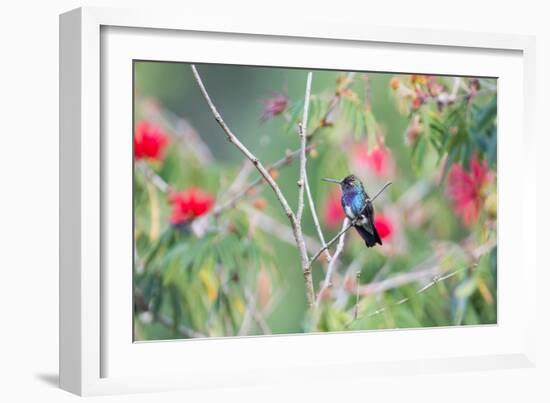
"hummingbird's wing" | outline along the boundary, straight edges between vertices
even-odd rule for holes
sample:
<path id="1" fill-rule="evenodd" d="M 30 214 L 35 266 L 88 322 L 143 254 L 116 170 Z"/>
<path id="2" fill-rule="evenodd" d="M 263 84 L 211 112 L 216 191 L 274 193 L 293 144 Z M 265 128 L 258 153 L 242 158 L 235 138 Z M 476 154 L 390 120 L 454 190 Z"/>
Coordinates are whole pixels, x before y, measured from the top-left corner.
<path id="1" fill-rule="evenodd" d="M 368 198 L 361 214 L 366 219 L 359 225 L 355 226 L 356 229 L 365 242 L 367 247 L 371 247 L 378 243 L 378 244 L 382 245 L 382 241 L 374 224 L 374 210 L 372 202 Z"/>
<path id="2" fill-rule="evenodd" d="M 373 224 L 366 223 L 361 225 L 356 225 L 355 228 L 363 240 L 364 240 L 367 247 L 372 247 L 378 244 L 382 245 L 382 242 L 376 229 Z"/>

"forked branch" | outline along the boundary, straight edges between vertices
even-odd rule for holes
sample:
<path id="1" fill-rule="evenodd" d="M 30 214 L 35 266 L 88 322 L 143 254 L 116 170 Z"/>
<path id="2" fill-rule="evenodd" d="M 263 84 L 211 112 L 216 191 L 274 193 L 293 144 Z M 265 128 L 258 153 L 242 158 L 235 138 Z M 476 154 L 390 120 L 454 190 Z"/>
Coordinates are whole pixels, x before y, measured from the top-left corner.
<path id="1" fill-rule="evenodd" d="M 294 214 L 281 190 L 269 172 L 255 155 L 241 142 L 224 121 L 210 97 L 195 65 L 191 65 L 192 72 L 204 98 L 206 101 L 216 121 L 224 132 L 229 142 L 236 146 L 256 168 L 271 187 L 275 195 L 288 218 L 291 225 L 298 249 L 305 281 L 307 298 L 310 306 L 314 305 L 315 298 L 312 277 L 311 268 L 303 235 L 300 221 L 303 210 L 303 197 L 306 157 L 306 147 L 305 134 L 301 134 L 300 161 L 300 178 L 298 182 L 300 186 L 298 214 Z M 312 72 L 308 73 L 305 97 L 306 103 L 302 125 L 307 122 L 307 117 L 311 86 Z"/>
<path id="2" fill-rule="evenodd" d="M 351 227 L 349 218 L 345 218 L 343 222 L 342 227 L 341 234 L 338 239 L 339 239 L 337 247 L 335 252 L 328 264 L 327 270 L 323 284 L 318 294 L 316 301 L 316 306 L 318 306 L 322 298 L 324 293 L 331 287 L 332 283 L 332 277 L 339 255 L 343 252 L 344 246 L 345 236 L 345 232 Z"/>

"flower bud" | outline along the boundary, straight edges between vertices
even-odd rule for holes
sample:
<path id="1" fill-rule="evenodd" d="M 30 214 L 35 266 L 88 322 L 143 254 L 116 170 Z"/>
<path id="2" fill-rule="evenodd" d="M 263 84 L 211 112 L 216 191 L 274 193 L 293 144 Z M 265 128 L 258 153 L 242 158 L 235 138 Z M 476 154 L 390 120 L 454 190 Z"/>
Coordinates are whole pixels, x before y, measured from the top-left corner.
<path id="1" fill-rule="evenodd" d="M 391 89 L 395 91 L 400 88 L 401 80 L 398 78 L 395 77 L 391 79 L 390 84 Z"/>
<path id="2" fill-rule="evenodd" d="M 266 200 L 262 198 L 257 198 L 259 199 L 254 200 L 253 205 L 256 209 L 260 210 L 264 210 L 267 206 L 267 202 Z"/>
<path id="3" fill-rule="evenodd" d="M 496 219 L 497 215 L 498 208 L 497 197 L 496 193 L 490 193 L 486 198 L 484 203 L 484 207 L 488 215 L 491 219 Z"/>

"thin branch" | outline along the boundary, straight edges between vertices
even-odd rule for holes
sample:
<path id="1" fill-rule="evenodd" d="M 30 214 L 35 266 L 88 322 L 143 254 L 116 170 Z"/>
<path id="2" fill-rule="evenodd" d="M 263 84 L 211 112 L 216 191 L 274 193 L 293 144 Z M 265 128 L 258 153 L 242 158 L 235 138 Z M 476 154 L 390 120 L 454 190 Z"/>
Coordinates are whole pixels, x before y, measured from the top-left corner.
<path id="1" fill-rule="evenodd" d="M 359 290 L 360 295 L 365 296 L 383 292 L 392 289 L 397 288 L 410 283 L 421 280 L 427 277 L 437 278 L 441 276 L 446 276 L 446 274 L 442 274 L 442 270 L 439 264 L 435 264 L 420 270 L 415 270 L 405 273 L 395 275 L 387 279 L 361 286 Z M 474 260 L 478 260 L 482 256 L 490 251 L 496 244 L 496 240 L 492 240 L 481 245 L 472 252 L 472 256 Z M 426 266 L 425 262 L 422 266 Z"/>
<path id="2" fill-rule="evenodd" d="M 283 242 L 289 243 L 295 245 L 295 240 L 292 229 L 291 229 L 258 210 L 249 207 L 245 207 L 245 210 L 249 215 L 257 217 L 256 225 L 264 231 L 274 236 Z M 144 173 L 149 181 L 156 186 L 159 191 L 166 192 L 171 187 L 148 166 L 144 164 Z M 315 239 L 306 235 L 303 235 L 307 248 L 310 253 L 315 253 L 322 245 L 318 243 Z M 272 166 L 282 166 L 281 162 L 285 159 L 280 160 Z M 193 220 L 196 222 L 202 220 L 206 215 Z M 298 153 L 298 149 L 292 154 L 296 154 L 292 158 Z M 264 181 L 260 176 L 260 182 Z"/>
<path id="3" fill-rule="evenodd" d="M 254 171 L 254 167 L 246 160 L 244 160 L 238 170 L 238 172 L 234 179 L 227 189 L 220 194 L 217 198 L 218 200 L 223 199 L 227 199 L 234 196 L 236 194 L 245 186 L 251 173 Z"/>
<path id="4" fill-rule="evenodd" d="M 154 121 L 163 126 L 178 139 L 181 144 L 186 150 L 190 148 L 202 164 L 210 164 L 214 159 L 212 153 L 208 146 L 202 139 L 195 129 L 187 120 L 180 117 L 162 105 L 158 105 L 158 100 L 153 100 L 146 97 L 137 95 L 135 99 L 144 105 L 143 110 L 145 114 L 150 120 Z"/>
<path id="5" fill-rule="evenodd" d="M 254 223 L 258 228 L 283 242 L 295 245 L 295 241 L 292 230 L 287 226 L 266 214 L 254 208 L 247 206 L 242 209 L 252 218 Z M 315 239 L 304 234 L 303 236 L 309 253 L 315 253 L 321 246 Z"/>
<path id="6" fill-rule="evenodd" d="M 456 77 L 454 80 L 453 87 L 452 91 L 450 95 L 450 99 L 453 101 L 456 100 L 457 95 L 462 81 L 462 78 L 460 77 Z"/>
<path id="7" fill-rule="evenodd" d="M 354 311 L 354 320 L 356 320 L 358 316 L 359 310 L 359 294 L 358 292 L 360 280 L 361 271 L 360 270 L 356 272 L 356 297 Z"/>
<path id="8" fill-rule="evenodd" d="M 392 182 L 388 182 L 375 194 L 376 195 L 369 200 L 372 202 L 374 202 L 379 195 L 389 186 L 393 183 Z"/>
<path id="9" fill-rule="evenodd" d="M 348 225 L 344 228 L 334 237 L 323 246 L 310 260 L 310 264 L 312 264 L 323 252 L 323 251 L 327 249 L 339 239 L 341 235 L 345 234 L 351 227 L 353 227 L 355 221 L 350 221 Z"/>
<path id="10" fill-rule="evenodd" d="M 304 99 L 304 107 L 302 121 L 299 125 L 300 149 L 300 160 L 299 179 L 298 183 L 299 191 L 297 213 L 297 222 L 301 225 L 304 206 L 304 195 L 305 187 L 307 158 L 306 153 L 306 144 L 307 140 L 306 136 L 307 132 L 307 122 L 309 110 L 310 97 L 311 93 L 312 72 L 308 72 L 307 77 L 305 94 Z"/>
<path id="11" fill-rule="evenodd" d="M 304 166 L 302 171 L 301 171 L 303 182 L 308 200 L 310 210 L 320 241 L 324 247 L 326 243 L 316 211 L 309 183 L 307 172 L 305 168 L 305 155 L 304 157 Z M 306 87 L 305 103 L 304 110 L 303 123 L 299 127 L 299 132 L 302 142 L 302 147 L 303 149 L 307 141 L 307 123 L 309 108 L 309 101 L 311 89 L 311 71 L 308 75 L 308 81 Z M 325 255 L 328 263 L 332 258 L 328 249 L 325 249 Z"/>
<path id="12" fill-rule="evenodd" d="M 139 169 L 143 172 L 147 179 L 151 181 L 160 191 L 164 193 L 168 193 L 171 188 L 169 184 L 162 178 L 157 174 L 144 162 L 141 160 L 138 164 Z"/>
<path id="13" fill-rule="evenodd" d="M 143 291 L 139 288 L 135 288 L 134 291 L 135 303 L 137 307 L 142 313 L 146 313 L 150 315 L 151 319 L 160 324 L 168 328 L 173 329 L 175 328 L 173 321 L 168 317 L 164 315 L 155 315 L 149 311 L 149 306 L 145 302 L 143 295 Z M 184 325 L 178 325 L 176 329 L 183 337 L 195 338 L 206 337 L 203 333 L 194 330 Z"/>
<path id="14" fill-rule="evenodd" d="M 322 245 L 320 246 L 325 247 L 326 243 L 324 235 L 322 231 L 318 216 L 315 207 L 308 180 L 306 171 L 305 187 L 306 185 L 306 194 L 308 198 L 309 205 L 311 213 L 317 233 Z M 327 248 L 325 248 L 324 252 L 327 262 L 331 262 L 332 258 L 331 254 Z"/>
<path id="15" fill-rule="evenodd" d="M 429 277 L 435 277 L 440 273 L 440 269 L 439 265 L 434 265 L 427 268 L 404 273 L 397 274 L 389 278 L 363 285 L 364 286 L 359 287 L 358 292 L 360 295 L 365 296 L 381 293 L 411 283 L 416 282 Z"/>
<path id="16" fill-rule="evenodd" d="M 334 254 L 332 258 L 329 262 L 326 274 L 323 285 L 318 294 L 316 302 L 316 306 L 319 306 L 321 300 L 324 293 L 327 289 L 331 287 L 332 283 L 332 275 L 336 265 L 339 255 L 343 252 L 345 240 L 345 232 L 349 229 L 350 221 L 347 217 L 343 220 L 341 235 L 339 238 L 338 244 Z"/>
<path id="17" fill-rule="evenodd" d="M 314 304 L 314 293 L 311 269 L 309 263 L 307 251 L 300 224 L 276 182 L 267 170 L 254 154 L 253 154 L 244 146 L 227 125 L 213 103 L 204 85 L 195 65 L 190 65 L 196 81 L 215 119 L 224 132 L 229 142 L 235 145 L 256 168 L 268 183 L 274 192 L 276 196 L 291 224 L 298 249 L 300 255 L 306 288 L 306 293 L 310 307 Z M 302 147 L 300 152 L 305 153 L 304 147 Z"/>
<path id="18" fill-rule="evenodd" d="M 419 289 L 415 291 L 415 295 L 419 295 L 440 282 L 452 277 L 464 271 L 477 266 L 467 266 L 450 273 L 444 276 L 434 276 L 432 281 L 427 284 Z M 362 316 L 362 317 L 369 318 L 380 314 L 392 308 L 406 303 L 410 301 L 410 297 L 404 297 L 395 303 L 391 305 L 384 307 L 379 308 L 371 313 Z M 354 320 L 358 320 L 357 309 L 354 316 Z M 357 297 L 359 294 L 357 292 Z"/>
<path id="19" fill-rule="evenodd" d="M 271 330 L 267 324 L 262 314 L 256 307 L 256 296 L 251 292 L 247 289 L 244 290 L 245 297 L 248 301 L 247 308 L 246 312 L 237 335 L 242 336 L 249 334 L 250 329 L 252 320 L 253 319 L 261 330 L 264 335 L 268 334 L 272 334 Z"/>
<path id="20" fill-rule="evenodd" d="M 191 65 L 191 68 L 197 83 L 215 119 L 224 132 L 229 142 L 235 145 L 256 168 L 271 187 L 294 228 L 296 223 L 296 218 L 287 201 L 276 182 L 267 170 L 254 154 L 251 153 L 240 141 L 229 128 L 219 113 L 212 101 L 204 85 L 195 65 Z"/>
<path id="21" fill-rule="evenodd" d="M 260 328 L 265 336 L 266 335 L 272 334 L 271 328 L 270 328 L 265 319 L 265 316 L 258 309 L 254 308 L 252 312 L 252 314 L 257 324 Z M 251 292 L 247 290 L 247 295 L 248 293 L 249 297 L 254 298 Z"/>
<path id="22" fill-rule="evenodd" d="M 203 338 L 207 336 L 184 325 L 179 325 L 176 329 L 179 333 L 185 337 L 196 338 Z M 162 315 L 157 315 L 157 322 L 166 327 L 174 330 L 174 325 L 171 319 L 166 316 Z"/>
<path id="23" fill-rule="evenodd" d="M 205 218 L 212 215 L 218 215 L 225 209 L 233 207 L 237 201 L 249 193 L 253 189 L 261 185 L 266 183 L 263 177 L 259 175 L 259 177 L 245 186 L 245 187 L 238 191 L 226 201 L 214 207 L 214 209 L 208 214 L 203 217 Z M 286 156 L 267 167 L 269 172 L 270 171 L 290 165 L 300 153 L 302 149 L 297 149 L 291 152 L 288 152 Z M 316 144 L 311 144 L 306 147 L 306 153 L 316 147 Z"/>
<path id="24" fill-rule="evenodd" d="M 209 94 L 206 89 L 198 72 L 195 65 L 191 65 L 191 68 L 197 83 L 215 119 L 226 135 L 228 141 L 237 147 L 256 168 L 272 188 L 283 209 L 294 227 L 296 222 L 296 217 L 292 211 L 286 199 L 275 181 L 268 171 L 258 159 L 255 155 L 250 152 L 240 141 L 226 124 L 211 99 Z"/>
<path id="25" fill-rule="evenodd" d="M 455 276 L 460 273 L 477 267 L 477 263 L 472 264 L 449 273 L 441 273 L 441 269 L 439 265 L 426 269 L 394 276 L 392 278 L 357 288 L 356 295 L 371 295 L 375 293 L 380 293 L 390 289 L 399 287 L 411 282 L 418 281 L 423 278 L 428 276 L 432 276 L 432 280 L 414 292 L 418 295 L 426 291 L 437 284 L 450 278 Z M 477 261 L 484 255 L 490 251 L 496 244 L 496 240 L 491 240 L 475 249 L 472 253 L 473 259 Z M 411 298 L 406 297 L 389 306 L 379 308 L 372 312 L 362 316 L 367 318 L 375 316 L 393 307 L 407 303 Z"/>
<path id="26" fill-rule="evenodd" d="M 330 126 L 333 124 L 332 116 L 342 97 L 342 93 L 352 84 L 355 73 L 350 71 L 344 78 L 342 84 L 337 87 L 332 97 L 329 101 L 327 110 L 317 126 L 308 134 L 308 137 L 312 137 L 317 131 L 325 127 Z"/>

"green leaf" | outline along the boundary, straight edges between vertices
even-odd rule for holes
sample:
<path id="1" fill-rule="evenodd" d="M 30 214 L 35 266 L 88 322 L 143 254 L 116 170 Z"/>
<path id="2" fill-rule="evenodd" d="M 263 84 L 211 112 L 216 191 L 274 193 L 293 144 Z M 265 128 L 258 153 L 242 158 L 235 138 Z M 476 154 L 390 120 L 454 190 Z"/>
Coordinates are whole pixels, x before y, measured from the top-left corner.
<path id="1" fill-rule="evenodd" d="M 413 163 L 415 167 L 417 169 L 421 167 L 423 163 L 425 157 L 427 146 L 427 141 L 424 136 L 420 136 L 415 144 L 413 148 Z"/>
<path id="2" fill-rule="evenodd" d="M 228 270 L 234 269 L 236 267 L 236 263 L 230 245 L 226 242 L 222 241 L 217 244 L 216 247 L 217 254 L 221 264 Z"/>
<path id="3" fill-rule="evenodd" d="M 180 321 L 182 310 L 181 311 L 180 297 L 179 293 L 176 287 L 173 286 L 169 288 L 170 301 L 172 309 L 173 331 L 179 338 L 178 329 L 178 324 Z"/>
<path id="4" fill-rule="evenodd" d="M 490 126 L 494 124 L 496 118 L 497 112 L 497 99 L 495 95 L 491 100 L 485 107 L 481 108 L 477 117 L 475 127 L 477 131 L 482 131 L 487 130 Z"/>
<path id="5" fill-rule="evenodd" d="M 458 298 L 465 299 L 469 297 L 473 294 L 477 287 L 477 285 L 475 277 L 469 277 L 463 281 L 455 290 L 455 294 Z"/>

